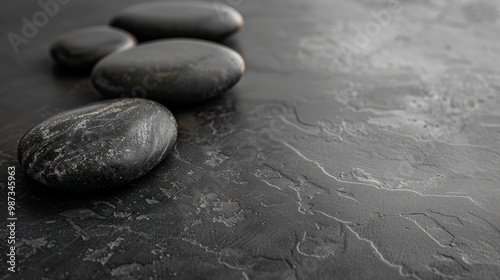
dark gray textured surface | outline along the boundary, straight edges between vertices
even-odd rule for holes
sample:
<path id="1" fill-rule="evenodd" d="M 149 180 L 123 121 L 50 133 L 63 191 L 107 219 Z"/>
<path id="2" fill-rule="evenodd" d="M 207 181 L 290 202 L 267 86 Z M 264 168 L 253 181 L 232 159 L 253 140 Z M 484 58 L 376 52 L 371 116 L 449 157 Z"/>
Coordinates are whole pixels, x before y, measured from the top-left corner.
<path id="1" fill-rule="evenodd" d="M 258 1 L 246 0 L 236 7 L 246 19 L 245 29 L 229 43 L 243 55 L 247 63 L 247 72 L 233 92 L 194 108 L 174 110 L 179 126 L 179 140 L 170 158 L 142 180 L 132 183 L 133 188 L 94 198 L 61 196 L 56 192 L 36 191 L 38 185 L 18 174 L 18 251 L 20 275 L 24 279 L 101 278 L 133 279 L 150 275 L 158 278 L 205 279 L 498 279 L 500 274 L 500 178 L 499 47 L 498 3 L 493 1 L 405 1 L 387 25 L 349 56 L 341 50 L 342 43 L 354 46 L 357 33 L 374 20 L 371 11 L 387 10 L 387 2 L 358 0 Z M 15 149 L 24 130 L 53 114 L 100 98 L 91 88 L 88 79 L 52 72 L 47 50 L 51 38 L 77 27 L 106 23 L 113 13 L 139 1 L 70 1 L 16 56 L 6 39 L 2 41 L 2 87 L 0 108 L 2 184 L 6 182 L 6 166 L 17 165 Z M 34 2 L 3 1 L 1 34 L 20 32 L 22 16 L 31 16 L 38 8 Z M 0 227 L 4 237 L 6 224 Z"/>
<path id="2" fill-rule="evenodd" d="M 222 45 L 206 41 L 191 39 L 170 39 L 145 43 L 127 51 L 116 53 L 103 59 L 94 67 L 91 77 L 92 83 L 99 92 L 108 97 L 142 97 L 158 101 L 167 106 L 174 104 L 185 104 L 205 100 L 220 95 L 233 87 L 241 78 L 245 69 L 245 63 L 242 57 L 235 51 Z"/>
<path id="3" fill-rule="evenodd" d="M 222 40 L 238 32 L 243 26 L 244 21 L 240 13 L 236 10 L 223 2 L 197 1 L 153 1 L 132 6 L 124 10 L 113 16 L 110 24 L 128 31 L 138 37 L 141 41 L 180 37 L 195 38 L 217 41 Z"/>
<path id="4" fill-rule="evenodd" d="M 175 144 L 177 136 L 177 125 L 174 117 L 168 109 L 158 103 L 144 99 L 137 98 L 133 99 L 116 99 L 97 102 L 61 113 L 46 120 L 29 130 L 21 139 L 18 148 L 19 163 L 30 177 L 50 187 L 67 191 L 90 192 L 106 190 L 127 184 L 144 175 L 166 158 Z"/>

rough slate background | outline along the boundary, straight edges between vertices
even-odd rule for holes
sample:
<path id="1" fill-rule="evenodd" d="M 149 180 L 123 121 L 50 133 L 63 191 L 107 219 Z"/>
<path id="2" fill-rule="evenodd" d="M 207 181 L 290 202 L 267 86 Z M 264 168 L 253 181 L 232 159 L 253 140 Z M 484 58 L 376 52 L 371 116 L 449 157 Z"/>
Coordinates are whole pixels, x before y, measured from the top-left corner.
<path id="1" fill-rule="evenodd" d="M 5 35 L 9 32 L 20 33 L 23 15 L 29 18 L 40 9 L 35 1 L 6 0 L 0 10 L 0 80 L 0 165 L 2 190 L 0 204 L 3 218 L 6 214 L 6 166 L 17 166 L 18 240 L 18 274 L 9 279 L 110 279 L 166 278 L 193 279 L 500 279 L 500 139 L 499 4 L 494 1 L 456 1 L 434 0 L 401 2 L 402 12 L 392 16 L 390 23 L 349 58 L 341 50 L 341 43 L 353 45 L 357 33 L 374 20 L 370 12 L 386 9 L 387 1 L 349 0 L 263 0 L 221 1 L 235 5 L 247 21 L 243 32 L 227 43 L 246 57 L 247 71 L 239 86 L 225 96 L 191 108 L 174 109 L 180 127 L 178 145 L 169 158 L 147 176 L 120 191 L 88 197 L 55 193 L 24 177 L 15 158 L 18 140 L 29 127 L 58 112 L 100 99 L 85 76 L 72 75 L 55 69 L 46 49 L 53 38 L 74 28 L 107 23 L 113 13 L 137 1 L 72 0 L 15 55 Z M 7 229 L 2 217 L 1 268 L 0 279 L 10 278 L 5 265 Z"/>

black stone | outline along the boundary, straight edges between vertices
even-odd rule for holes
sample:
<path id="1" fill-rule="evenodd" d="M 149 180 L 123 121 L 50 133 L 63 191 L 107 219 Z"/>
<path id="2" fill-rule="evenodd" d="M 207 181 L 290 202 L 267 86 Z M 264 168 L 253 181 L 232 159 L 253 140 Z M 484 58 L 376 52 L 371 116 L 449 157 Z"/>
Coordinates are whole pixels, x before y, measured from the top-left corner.
<path id="1" fill-rule="evenodd" d="M 243 19 L 240 13 L 234 9 L 228 6 L 218 2 L 203 2 L 195 1 L 193 2 L 156 2 L 134 5 L 118 13 L 111 21 L 111 25 L 129 31 L 142 41 L 166 38 L 183 37 L 218 41 L 228 37 L 241 29 L 243 25 Z"/>
<path id="2" fill-rule="evenodd" d="M 102 101 L 58 114 L 33 127 L 21 139 L 18 148 L 18 158 L 22 167 L 30 177 L 52 188 L 74 191 L 95 191 L 109 189 L 132 181 L 144 175 L 164 159 L 176 142 L 177 134 L 177 125 L 173 116 L 167 108 L 153 101 L 142 99 L 123 99 Z"/>
<path id="3" fill-rule="evenodd" d="M 59 64 L 65 67 L 81 70 L 89 70 L 102 58 L 115 52 L 133 48 L 136 44 L 136 39 L 129 33 L 116 28 L 105 26 L 98 26 L 79 29 L 63 35 L 54 41 L 50 48 L 50 52 L 54 60 Z"/>
<path id="4" fill-rule="evenodd" d="M 114 54 L 104 59 L 95 66 L 91 77 L 94 87 L 104 95 L 108 97 L 142 97 L 158 101 L 167 104 L 182 104 L 205 100 L 224 93 L 238 82 L 243 74 L 245 66 L 243 58 L 233 50 L 221 45 L 194 39 L 176 39 L 148 43 L 132 49 Z"/>

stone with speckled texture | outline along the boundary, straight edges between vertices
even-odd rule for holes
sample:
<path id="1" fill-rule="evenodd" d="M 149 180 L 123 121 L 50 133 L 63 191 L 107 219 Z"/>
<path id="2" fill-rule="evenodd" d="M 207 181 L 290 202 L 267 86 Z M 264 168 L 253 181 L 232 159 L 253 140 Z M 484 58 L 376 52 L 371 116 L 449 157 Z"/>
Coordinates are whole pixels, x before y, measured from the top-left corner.
<path id="1" fill-rule="evenodd" d="M 65 34 L 56 39 L 50 46 L 50 52 L 53 58 L 58 64 L 70 69 L 87 70 L 91 70 L 94 65 L 101 59 L 115 52 L 133 48 L 136 44 L 136 40 L 132 35 L 125 31 L 116 28 L 105 26 L 94 26 L 75 30 Z"/>
<path id="2" fill-rule="evenodd" d="M 129 31 L 141 40 L 151 40 L 167 38 L 195 38 L 208 40 L 219 41 L 232 35 L 240 30 L 243 25 L 243 18 L 240 13 L 233 8 L 226 5 L 219 1 L 215 2 L 187 1 L 176 1 L 174 2 L 153 2 L 134 5 L 118 13 L 111 21 L 111 25 Z"/>
<path id="3" fill-rule="evenodd" d="M 148 172 L 164 159 L 175 144 L 177 135 L 177 125 L 173 116 L 167 108 L 153 101 L 142 99 L 122 99 L 102 101 L 58 114 L 33 127 L 22 138 L 18 147 L 18 158 L 22 167 L 30 177 L 52 188 L 74 191 L 94 191 L 106 189 L 130 182 L 142 176 Z"/>
<path id="4" fill-rule="evenodd" d="M 182 104 L 205 100 L 221 94 L 233 87 L 242 77 L 245 67 L 243 58 L 236 52 L 224 46 L 218 44 L 191 39 L 174 39 L 145 44 L 133 49 L 112 55 L 104 59 L 94 68 L 91 79 L 95 88 L 104 95 L 108 97 L 142 97 L 158 101 L 167 104 Z"/>

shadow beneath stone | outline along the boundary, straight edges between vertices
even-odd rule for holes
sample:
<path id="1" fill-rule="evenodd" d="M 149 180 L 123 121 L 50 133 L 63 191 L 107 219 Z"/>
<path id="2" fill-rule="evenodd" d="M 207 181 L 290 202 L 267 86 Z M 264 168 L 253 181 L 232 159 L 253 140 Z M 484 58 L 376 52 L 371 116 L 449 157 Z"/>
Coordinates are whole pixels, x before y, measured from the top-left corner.
<path id="1" fill-rule="evenodd" d="M 168 168 L 174 163 L 170 154 L 166 159 L 161 162 L 146 174 L 132 182 L 122 185 L 112 187 L 108 189 L 85 192 L 71 191 L 51 188 L 29 177 L 26 174 L 18 179 L 18 185 L 22 187 L 21 194 L 23 203 L 27 209 L 34 212 L 48 214 L 46 213 L 56 214 L 68 210 L 80 208 L 92 208 L 90 203 L 98 201 L 105 202 L 110 202 L 118 198 L 126 200 L 137 195 L 147 189 L 147 181 L 156 181 L 155 174 L 162 168 Z"/>
<path id="2" fill-rule="evenodd" d="M 169 104 L 161 103 L 165 106 L 175 115 L 177 113 L 182 113 L 196 111 L 205 110 L 209 110 L 216 106 L 227 106 L 231 104 L 235 103 L 236 98 L 236 94 L 239 90 L 234 88 L 222 94 L 212 98 L 205 100 L 187 104 Z"/>
<path id="3" fill-rule="evenodd" d="M 229 37 L 221 40 L 207 40 L 196 38 L 186 38 L 182 37 L 176 38 L 167 38 L 150 40 L 142 39 L 138 39 L 138 43 L 137 46 L 142 46 L 140 45 L 163 41 L 181 39 L 185 39 L 200 40 L 217 44 L 223 45 L 234 50 L 243 56 L 242 47 L 239 41 L 239 34 L 235 34 L 235 35 Z"/>
<path id="4" fill-rule="evenodd" d="M 92 69 L 91 68 L 87 69 L 75 69 L 63 66 L 56 63 L 55 62 L 52 66 L 52 72 L 55 78 L 62 81 L 90 78 Z"/>
<path id="5" fill-rule="evenodd" d="M 222 44 L 232 49 L 238 53 L 243 57 L 245 57 L 243 51 L 242 45 L 240 43 L 239 36 L 241 35 L 237 34 L 233 36 L 228 38 L 227 39 L 220 42 Z"/>
<path id="6" fill-rule="evenodd" d="M 80 201 L 84 202 L 98 198 L 100 199 L 104 199 L 109 196 L 114 196 L 127 193 L 134 188 L 134 182 L 125 185 L 117 186 L 109 189 L 96 191 L 86 192 L 70 191 L 58 189 L 51 188 L 30 178 L 26 178 L 26 185 L 29 185 L 29 190 L 30 194 L 36 197 L 37 201 L 43 201 L 47 202 L 56 200 L 60 198 L 67 200 Z"/>

